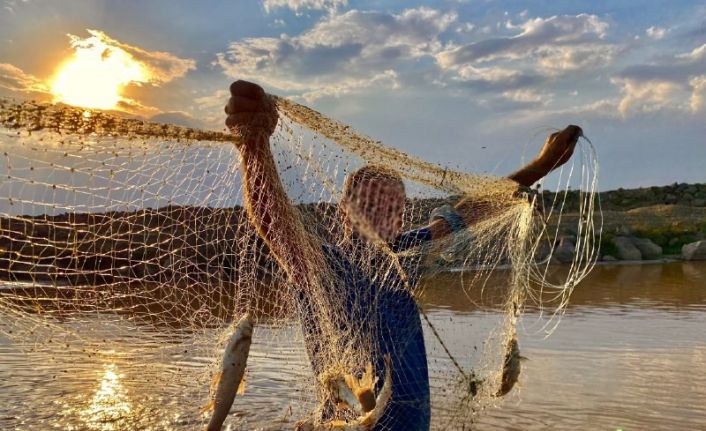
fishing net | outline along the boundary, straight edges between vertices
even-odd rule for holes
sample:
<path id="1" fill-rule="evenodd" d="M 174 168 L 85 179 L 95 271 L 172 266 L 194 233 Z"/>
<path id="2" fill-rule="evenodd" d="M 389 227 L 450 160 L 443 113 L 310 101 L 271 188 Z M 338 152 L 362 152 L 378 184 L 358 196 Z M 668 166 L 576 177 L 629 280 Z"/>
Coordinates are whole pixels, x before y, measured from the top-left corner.
<path id="1" fill-rule="evenodd" d="M 248 311 L 255 321 L 245 395 L 238 395 L 228 423 L 232 429 L 294 429 L 298 422 L 355 421 L 360 412 L 335 397 L 336 381 L 371 387 L 372 396 L 381 393 L 386 370 L 394 376 L 389 405 L 414 409 L 415 390 L 420 403 L 431 403 L 431 429 L 460 429 L 472 423 L 479 412 L 502 398 L 518 357 L 517 322 L 526 306 L 547 317 L 530 323 L 536 333 L 550 332 L 575 285 L 588 273 L 596 258 L 598 240 L 593 218 L 596 165 L 591 142 L 580 140 L 575 156 L 559 177 L 559 191 L 578 186 L 578 214 L 568 226 L 561 216 L 567 193 L 537 193 L 502 177 L 461 173 L 417 159 L 358 134 L 349 127 L 293 102 L 274 97 L 281 117 L 270 143 L 274 163 L 291 206 L 270 200 L 268 227 L 284 226 L 290 239 L 277 239 L 248 215 L 239 153 L 230 134 L 148 123 L 111 114 L 56 105 L 2 101 L 0 107 L 0 347 L 8 359 L 0 374 L 0 415 L 9 428 L 41 424 L 71 429 L 195 429 L 209 420 L 200 410 L 208 402 L 210 382 L 236 321 Z M 372 177 L 400 178 L 406 194 L 400 232 L 414 232 L 402 248 L 380 235 L 389 219 L 369 220 L 352 205 L 339 205 L 356 186 L 350 176 L 366 165 Z M 452 314 L 424 307 L 425 301 L 439 293 L 435 283 L 457 270 L 452 286 L 475 312 L 491 316 L 481 327 L 454 323 Z M 420 229 L 461 203 L 479 214 L 474 221 L 442 236 L 416 241 L 429 232 Z M 573 234 L 575 251 L 560 278 L 552 277 L 553 247 L 568 228 Z M 421 321 L 428 375 L 405 362 L 418 339 L 415 319 Z M 389 189 L 365 187 L 367 204 L 387 206 Z M 404 417 L 384 415 L 374 429 L 405 429 Z M 427 380 L 431 388 L 429 396 L 423 394 Z"/>

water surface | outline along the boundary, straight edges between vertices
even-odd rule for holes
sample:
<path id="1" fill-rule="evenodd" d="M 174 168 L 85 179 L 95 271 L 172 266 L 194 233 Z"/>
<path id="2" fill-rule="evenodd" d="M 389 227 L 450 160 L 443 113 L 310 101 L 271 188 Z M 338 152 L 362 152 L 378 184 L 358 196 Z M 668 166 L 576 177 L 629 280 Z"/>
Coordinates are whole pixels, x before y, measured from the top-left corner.
<path id="1" fill-rule="evenodd" d="M 538 309 L 528 308 L 518 338 L 525 357 L 518 387 L 476 415 L 472 429 L 626 429 L 706 429 L 706 279 L 706 262 L 600 266 L 575 290 L 564 316 L 548 338 Z M 74 429 L 78 430 L 163 429 L 187 430 L 200 428 L 205 421 L 198 411 L 207 399 L 210 366 L 218 355 L 218 346 L 210 347 L 218 334 L 209 330 L 190 333 L 167 327 L 135 330 L 140 324 L 117 316 L 97 313 L 86 323 L 63 322 L 75 335 L 43 337 L 27 345 L 19 345 L 15 338 L 0 336 L 0 428 L 5 429 Z M 250 359 L 246 395 L 238 399 L 227 422 L 229 429 L 284 428 L 311 408 L 311 376 L 296 324 L 271 326 L 264 324 L 257 326 Z M 496 309 L 479 307 L 458 289 L 462 274 L 446 274 L 428 282 L 423 299 L 424 308 L 454 353 L 467 358 L 499 318 Z M 427 331 L 431 375 L 448 374 L 449 362 Z M 443 388 L 434 387 L 434 428 L 445 429 L 452 406 L 445 405 Z"/>

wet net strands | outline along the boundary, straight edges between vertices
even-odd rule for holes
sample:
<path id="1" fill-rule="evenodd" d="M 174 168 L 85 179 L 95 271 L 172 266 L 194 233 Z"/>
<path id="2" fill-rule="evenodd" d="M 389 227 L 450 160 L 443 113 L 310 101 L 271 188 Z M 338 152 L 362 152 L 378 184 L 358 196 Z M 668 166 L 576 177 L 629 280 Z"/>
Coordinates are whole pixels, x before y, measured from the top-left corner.
<path id="1" fill-rule="evenodd" d="M 56 105 L 0 100 L 0 331 L 15 347 L 33 355 L 45 355 L 48 342 L 77 357 L 110 357 L 129 369 L 129 358 L 140 354 L 163 359 L 122 379 L 127 388 L 142 376 L 158 375 L 191 387 L 187 394 L 172 392 L 177 386 L 163 385 L 163 395 L 183 400 L 171 406 L 174 416 L 156 416 L 150 424 L 129 422 L 140 408 L 134 405 L 118 414 L 115 424 L 155 429 L 204 427 L 208 420 L 193 404 L 205 405 L 209 385 L 235 321 L 248 312 L 255 322 L 249 375 L 259 380 L 234 402 L 249 414 L 225 420 L 244 429 L 292 429 L 303 421 L 337 420 L 355 424 L 368 414 L 337 382 L 343 382 L 395 406 L 402 387 L 380 397 L 386 371 L 394 382 L 415 380 L 393 364 L 415 336 L 400 329 L 387 372 L 383 353 L 389 350 L 376 335 L 386 320 L 363 298 L 379 298 L 374 285 L 393 296 L 404 291 L 419 304 L 425 293 L 423 282 L 463 267 L 461 288 L 471 304 L 492 296 L 501 311 L 479 304 L 479 311 L 496 315 L 494 328 L 438 328 L 419 305 L 429 361 L 433 429 L 461 429 L 486 407 L 498 402 L 503 385 L 513 374 L 512 363 L 522 312 L 527 302 L 541 306 L 548 318 L 539 322 L 539 331 L 551 331 L 566 305 L 570 292 L 595 264 L 600 228 L 594 220 L 597 165 L 591 142 L 581 140 L 572 164 L 562 170 L 559 187 L 565 191 L 578 180 L 581 212 L 574 225 L 576 253 L 564 280 L 549 282 L 554 245 L 567 226 L 561 218 L 564 193 L 551 202 L 505 178 L 453 171 L 403 153 L 355 132 L 352 128 L 287 99 L 271 96 L 281 116 L 271 143 L 274 162 L 303 239 L 299 256 L 307 268 L 307 286 L 296 285 L 284 263 L 258 231 L 247 212 L 240 157 L 231 134 L 149 123 L 108 113 Z M 451 234 L 398 252 L 378 234 L 381 228 L 339 202 L 346 197 L 346 178 L 365 165 L 376 165 L 401 178 L 406 192 L 402 232 L 428 225 L 433 208 L 465 202 L 480 214 L 476 222 Z M 278 378 L 256 374 L 265 355 L 284 366 L 308 370 L 287 383 L 294 389 L 280 410 L 257 409 L 257 401 Z M 91 429 L 105 429 L 68 407 L 61 419 Z M 270 346 L 284 340 L 297 348 L 286 354 L 260 352 L 258 344 Z M 335 266 L 341 254 L 365 283 L 350 279 L 351 270 Z M 400 429 L 394 418 L 383 417 L 375 429 Z M 350 403 L 332 408 L 332 392 L 339 391 Z M 365 199 L 386 206 L 386 190 Z M 502 277 L 501 289 L 486 287 L 490 277 Z M 313 336 L 299 325 L 311 321 L 318 330 Z M 304 346 L 320 346 L 315 358 Z M 105 376 L 121 374 L 106 364 Z M 454 341 L 461 334 L 470 350 Z M 122 341 L 107 349 L 116 334 Z M 341 220 L 347 217 L 357 234 Z"/>

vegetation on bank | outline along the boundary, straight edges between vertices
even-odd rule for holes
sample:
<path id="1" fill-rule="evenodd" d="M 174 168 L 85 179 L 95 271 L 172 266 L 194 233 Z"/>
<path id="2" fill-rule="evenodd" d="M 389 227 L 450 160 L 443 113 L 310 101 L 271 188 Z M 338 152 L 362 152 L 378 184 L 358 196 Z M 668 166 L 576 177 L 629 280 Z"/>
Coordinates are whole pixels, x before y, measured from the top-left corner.
<path id="1" fill-rule="evenodd" d="M 674 183 L 669 185 L 630 189 L 620 189 L 602 192 L 597 194 L 602 209 L 609 211 L 627 211 L 633 209 L 661 205 L 675 205 L 701 208 L 706 207 L 706 183 L 689 184 L 685 183 Z M 565 210 L 569 212 L 578 211 L 580 191 L 570 190 L 566 193 Z M 557 194 L 547 191 L 542 192 L 545 203 L 551 203 Z"/>

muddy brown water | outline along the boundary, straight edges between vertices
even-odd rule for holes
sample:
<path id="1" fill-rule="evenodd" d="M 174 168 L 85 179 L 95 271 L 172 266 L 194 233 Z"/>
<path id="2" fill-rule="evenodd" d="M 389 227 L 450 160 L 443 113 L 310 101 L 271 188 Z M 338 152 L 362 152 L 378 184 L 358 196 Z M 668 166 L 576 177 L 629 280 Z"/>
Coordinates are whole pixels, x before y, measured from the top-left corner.
<path id="1" fill-rule="evenodd" d="M 606 430 L 685 429 L 706 429 L 706 262 L 599 266 L 575 290 L 565 314 L 551 336 L 545 337 L 538 320 L 539 310 L 528 308 L 519 336 L 522 354 L 530 359 L 523 363 L 519 384 L 505 397 L 478 415 L 471 429 L 486 430 L 602 429 Z M 187 349 L 183 346 L 206 346 L 215 335 L 207 331 L 192 335 L 166 327 L 153 329 L 148 337 L 129 328 L 140 323 L 121 320 L 126 317 L 98 314 L 72 328 L 86 341 L 83 347 L 63 345 L 58 338 L 46 339 L 22 346 L 16 340 L 0 335 L 0 428 L 4 430 L 46 429 L 103 430 L 142 429 L 198 430 L 204 422 L 198 411 L 205 402 L 208 383 L 207 367 L 214 359 L 204 348 Z M 263 425 L 262 418 L 280 418 L 288 422 L 305 408 L 297 402 L 308 389 L 308 364 L 295 325 L 257 326 L 251 353 L 246 396 L 237 399 L 227 423 L 228 429 L 278 428 L 273 419 Z M 477 308 L 456 288 L 464 275 L 450 272 L 428 282 L 422 301 L 427 312 L 456 351 L 470 348 L 465 330 L 487 331 L 498 314 L 491 308 Z M 431 374 L 444 372 L 445 360 L 436 349 L 429 359 Z M 435 416 L 443 409 L 443 398 L 435 397 Z M 437 427 L 444 421 L 433 420 Z"/>

